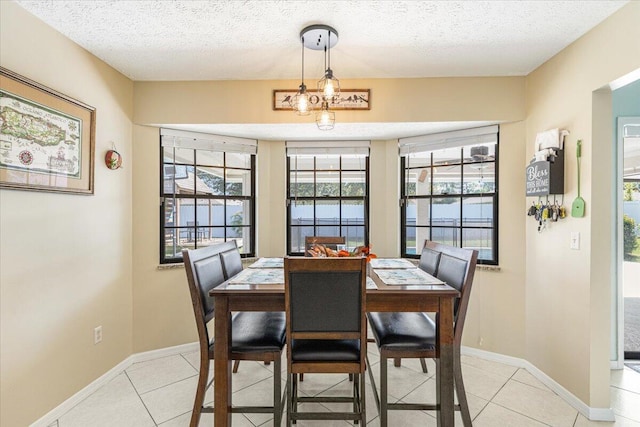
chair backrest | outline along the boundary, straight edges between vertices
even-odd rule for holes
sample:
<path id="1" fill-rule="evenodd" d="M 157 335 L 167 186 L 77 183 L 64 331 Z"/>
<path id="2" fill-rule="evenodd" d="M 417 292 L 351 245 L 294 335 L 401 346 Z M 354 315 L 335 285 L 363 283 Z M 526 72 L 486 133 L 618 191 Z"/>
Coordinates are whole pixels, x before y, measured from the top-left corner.
<path id="1" fill-rule="evenodd" d="M 356 339 L 361 341 L 361 347 L 366 346 L 365 294 L 366 290 L 366 258 L 328 258 L 286 257 L 284 261 L 285 291 L 285 302 L 287 313 L 287 342 L 291 343 L 296 339 L 314 340 L 312 339 L 331 340 Z M 364 363 L 365 352 L 361 351 L 361 359 L 360 363 Z"/>
<path id="2" fill-rule="evenodd" d="M 426 241 L 425 248 L 440 253 L 440 258 L 435 276 L 449 285 L 460 291 L 460 296 L 456 301 L 454 305 L 455 333 L 455 340 L 457 344 L 461 344 L 462 334 L 475 271 L 477 263 L 478 250 L 475 250 L 455 247 L 434 242 Z"/>
<path id="3" fill-rule="evenodd" d="M 223 283 L 226 279 L 224 272 L 221 254 L 228 251 L 237 250 L 235 242 L 230 241 L 198 249 L 183 249 L 182 254 L 196 322 L 199 335 L 200 345 L 208 347 L 211 341 L 209 332 L 206 324 L 214 317 L 214 298 L 209 295 L 209 291 Z"/>
<path id="4" fill-rule="evenodd" d="M 442 253 L 425 246 L 422 251 L 418 266 L 422 270 L 433 276 L 437 275 L 438 268 L 441 256 Z"/>
<path id="5" fill-rule="evenodd" d="M 332 249 L 335 250 L 337 249 L 337 245 L 344 245 L 347 239 L 343 236 L 305 236 L 305 256 L 311 256 L 308 251 L 315 244 L 319 244 Z"/>
<path id="6" fill-rule="evenodd" d="M 227 280 L 242 271 L 243 269 L 242 261 L 240 253 L 237 247 L 237 242 L 234 240 L 223 243 L 226 247 L 230 248 L 222 251 L 220 255 L 222 262 L 224 273 Z"/>

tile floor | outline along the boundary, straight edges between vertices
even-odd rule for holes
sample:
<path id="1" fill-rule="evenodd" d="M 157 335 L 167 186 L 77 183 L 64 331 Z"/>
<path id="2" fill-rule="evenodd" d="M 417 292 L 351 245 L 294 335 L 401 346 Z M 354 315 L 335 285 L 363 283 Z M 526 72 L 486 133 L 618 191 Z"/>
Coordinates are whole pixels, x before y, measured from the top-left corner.
<path id="1" fill-rule="evenodd" d="M 628 368 L 611 373 L 611 403 L 616 415 L 616 423 L 590 422 L 525 370 L 475 357 L 463 356 L 463 370 L 472 419 L 474 427 L 580 427 L 591 426 L 640 427 L 640 374 Z M 188 426 L 196 386 L 199 357 L 197 351 L 135 364 L 58 419 L 49 427 L 143 427 L 148 426 L 173 427 Z M 434 364 L 428 360 L 429 374 L 422 373 L 418 360 L 403 360 L 402 368 L 389 367 L 389 400 L 410 402 L 426 397 L 433 399 L 435 395 Z M 241 362 L 239 372 L 233 376 L 234 404 L 268 405 L 272 391 L 272 367 L 256 362 Z M 308 395 L 327 394 L 348 390 L 349 384 L 346 375 L 307 375 L 299 390 Z M 389 426 L 437 426 L 433 413 L 419 411 L 390 411 Z M 271 426 L 273 420 L 266 414 L 233 414 L 233 427 Z M 372 392 L 368 387 L 367 398 L 368 425 L 376 427 L 380 424 Z M 301 422 L 297 426 L 345 426 L 350 424 L 341 421 L 333 422 L 323 421 Z M 369 350 L 369 357 L 377 379 L 379 359 L 374 345 Z M 212 426 L 212 414 L 203 414 L 200 426 Z M 315 404 L 320 410 L 331 410 L 330 404 L 323 406 Z M 456 426 L 463 426 L 460 417 L 456 413 Z M 205 400 L 211 402 L 213 393 L 209 390 Z"/>

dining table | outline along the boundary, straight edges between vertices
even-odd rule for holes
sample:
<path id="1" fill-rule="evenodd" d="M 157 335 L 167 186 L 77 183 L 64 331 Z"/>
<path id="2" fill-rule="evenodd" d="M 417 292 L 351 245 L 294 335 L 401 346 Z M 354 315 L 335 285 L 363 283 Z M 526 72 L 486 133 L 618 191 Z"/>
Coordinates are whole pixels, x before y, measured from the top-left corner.
<path id="1" fill-rule="evenodd" d="M 440 361 L 436 383 L 437 426 L 442 427 L 454 427 L 454 322 L 453 309 L 455 300 L 460 294 L 456 289 L 417 268 L 412 262 L 406 259 L 382 258 L 371 260 L 367 267 L 366 312 L 424 312 L 435 313 L 436 323 L 436 355 Z M 214 427 L 232 426 L 232 362 L 230 358 L 231 324 L 232 312 L 245 311 L 285 311 L 283 258 L 261 258 L 253 264 L 209 292 L 214 299 L 215 314 L 214 331 L 215 335 L 214 358 Z"/>

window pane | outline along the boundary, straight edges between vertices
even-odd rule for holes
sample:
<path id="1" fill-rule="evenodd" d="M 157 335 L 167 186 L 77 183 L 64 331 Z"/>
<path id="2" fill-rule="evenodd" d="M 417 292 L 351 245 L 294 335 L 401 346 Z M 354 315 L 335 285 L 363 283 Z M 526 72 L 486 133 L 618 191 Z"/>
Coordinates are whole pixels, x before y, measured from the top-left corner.
<path id="1" fill-rule="evenodd" d="M 192 165 L 194 162 L 194 149 L 178 148 L 174 148 L 175 163 L 187 164 Z"/>
<path id="2" fill-rule="evenodd" d="M 327 155 L 325 156 L 316 156 L 316 165 L 315 170 L 340 170 L 340 156 L 335 155 L 331 156 Z"/>
<path id="3" fill-rule="evenodd" d="M 195 225 L 200 227 L 207 226 L 220 226 L 225 225 L 224 201 L 219 199 L 198 199 L 197 221 Z M 189 224 L 186 224 L 193 226 L 194 218 L 191 218 Z M 190 200 L 191 204 L 192 200 Z"/>
<path id="4" fill-rule="evenodd" d="M 352 170 L 365 171 L 366 167 L 366 156 L 342 156 L 342 170 Z"/>
<path id="5" fill-rule="evenodd" d="M 290 156 L 290 168 L 293 172 L 293 170 L 313 170 L 315 167 L 314 156 L 306 156 L 300 155 L 302 156 Z"/>
<path id="6" fill-rule="evenodd" d="M 482 162 L 491 161 L 495 160 L 495 150 L 496 144 L 486 144 L 488 145 L 468 146 L 463 148 L 463 157 L 465 163 L 474 162 Z"/>
<path id="7" fill-rule="evenodd" d="M 432 230 L 432 236 L 431 240 L 440 243 L 446 244 L 452 246 L 459 247 L 460 233 L 460 228 L 435 228 L 435 226 Z"/>
<path id="8" fill-rule="evenodd" d="M 424 241 L 428 239 L 430 240 L 430 227 L 415 227 L 410 224 L 405 227 L 406 239 L 406 253 L 419 255 L 424 245 Z"/>
<path id="9" fill-rule="evenodd" d="M 195 217 L 195 210 L 194 199 L 175 198 L 175 205 L 173 213 L 173 226 L 187 226 L 187 221 L 193 221 Z M 170 208 L 165 201 L 165 212 Z"/>
<path id="10" fill-rule="evenodd" d="M 405 160 L 405 168 L 410 168 L 430 166 L 431 164 L 431 152 L 421 152 L 419 153 L 413 153 L 407 156 Z"/>
<path id="11" fill-rule="evenodd" d="M 463 178 L 464 182 L 463 187 L 463 192 L 466 194 L 470 194 L 491 193 L 495 192 L 495 163 L 474 163 L 463 166 Z"/>
<path id="12" fill-rule="evenodd" d="M 494 245 L 493 238 L 493 229 L 465 229 L 462 230 L 463 242 L 463 247 L 478 250 L 479 252 L 478 259 L 486 260 L 490 260 L 494 259 L 493 249 Z"/>
<path id="13" fill-rule="evenodd" d="M 493 223 L 493 197 L 470 197 L 463 199 L 463 216 L 462 225 L 466 227 L 491 227 Z"/>
<path id="14" fill-rule="evenodd" d="M 311 171 L 294 171 L 290 172 L 289 191 L 290 192 L 289 197 L 312 197 L 315 195 L 314 186 L 314 173 Z"/>
<path id="15" fill-rule="evenodd" d="M 366 190 L 366 172 L 362 171 L 350 171 L 348 172 L 342 172 L 342 176 L 341 189 L 343 197 L 364 197 Z"/>
<path id="16" fill-rule="evenodd" d="M 224 167 L 224 153 L 215 151 L 203 150 L 197 150 L 197 164 L 204 166 L 213 166 Z"/>
<path id="17" fill-rule="evenodd" d="M 338 197 L 340 194 L 340 173 L 336 171 L 337 172 L 316 172 L 316 197 Z"/>
<path id="18" fill-rule="evenodd" d="M 291 252 L 305 252 L 305 236 L 314 236 L 315 231 L 313 226 L 300 227 L 296 226 L 290 227 Z"/>
<path id="19" fill-rule="evenodd" d="M 251 171 L 249 170 L 226 169 L 226 195 L 235 196 L 247 196 L 251 195 Z"/>
<path id="20" fill-rule="evenodd" d="M 365 220 L 365 215 L 364 202 L 361 200 L 342 200 L 342 225 L 360 224 L 364 224 Z"/>
<path id="21" fill-rule="evenodd" d="M 250 238 L 251 235 L 249 227 L 243 227 L 235 232 L 237 232 L 239 237 L 229 237 L 230 235 L 227 236 L 227 241 L 236 240 L 238 249 L 241 254 L 247 254 L 251 253 L 251 248 L 252 246 Z"/>
<path id="22" fill-rule="evenodd" d="M 196 186 L 197 194 L 224 195 L 224 187 L 223 170 L 222 168 L 204 167 L 199 167 L 197 170 L 197 175 Z M 193 194 L 193 188 L 191 188 L 191 194 Z"/>
<path id="23" fill-rule="evenodd" d="M 227 207 L 226 216 L 226 225 L 251 225 L 251 202 L 248 200 L 227 200 L 226 207 Z"/>
<path id="24" fill-rule="evenodd" d="M 224 235 L 225 231 L 225 227 L 199 227 L 198 231 L 200 235 L 197 245 L 199 247 L 203 247 L 210 246 L 215 244 L 222 243 L 226 240 Z"/>
<path id="25" fill-rule="evenodd" d="M 440 165 L 457 164 L 461 163 L 461 158 L 462 150 L 459 148 L 453 148 L 449 149 L 439 150 L 433 152 L 433 165 Z"/>
<path id="26" fill-rule="evenodd" d="M 174 163 L 174 158 L 173 147 L 162 147 L 163 153 L 163 161 L 166 163 Z"/>
<path id="27" fill-rule="evenodd" d="M 436 195 L 461 194 L 461 166 L 440 166 L 435 168 L 433 174 L 433 194 Z"/>
<path id="28" fill-rule="evenodd" d="M 408 199 L 406 205 L 406 209 L 405 224 L 408 226 L 416 225 L 423 226 L 428 226 L 430 219 L 430 199 Z"/>
<path id="29" fill-rule="evenodd" d="M 167 227 L 175 226 L 176 224 L 177 213 L 176 204 L 176 199 L 171 197 L 165 197 L 163 206 L 164 208 L 164 226 Z"/>
<path id="30" fill-rule="evenodd" d="M 325 236 L 329 237 L 336 236 L 340 236 L 340 227 L 336 225 L 337 226 L 320 226 L 316 227 L 316 236 Z"/>
<path id="31" fill-rule="evenodd" d="M 431 170 L 428 168 L 421 168 L 419 169 L 408 169 L 405 173 L 405 177 L 406 195 L 429 195 L 431 190 Z"/>
<path id="32" fill-rule="evenodd" d="M 173 165 L 165 164 L 163 167 L 163 194 L 193 194 L 193 167 L 181 165 Z"/>
<path id="33" fill-rule="evenodd" d="M 226 167 L 239 168 L 247 169 L 251 169 L 251 155 L 242 153 L 226 153 Z"/>
<path id="34" fill-rule="evenodd" d="M 340 229 L 342 230 L 340 235 L 344 236 L 345 238 L 346 249 L 351 252 L 358 246 L 363 246 L 365 243 L 365 229 L 364 225 L 360 226 L 344 226 Z"/>
<path id="35" fill-rule="evenodd" d="M 460 198 L 433 198 L 432 211 L 432 226 L 460 226 Z"/>
<path id="36" fill-rule="evenodd" d="M 290 205 L 290 209 L 291 225 L 314 225 L 314 201 L 300 200 L 296 201 L 292 200 Z"/>
<path id="37" fill-rule="evenodd" d="M 334 200 L 316 200 L 316 225 L 339 225 L 340 217 L 340 205 L 338 201 Z M 328 234 L 331 235 L 336 235 L 334 234 Z"/>
<path id="38" fill-rule="evenodd" d="M 181 252 L 183 248 L 179 243 L 178 238 L 178 234 L 176 229 L 165 229 L 164 238 L 164 245 L 165 257 L 173 258 L 179 255 L 181 258 Z"/>

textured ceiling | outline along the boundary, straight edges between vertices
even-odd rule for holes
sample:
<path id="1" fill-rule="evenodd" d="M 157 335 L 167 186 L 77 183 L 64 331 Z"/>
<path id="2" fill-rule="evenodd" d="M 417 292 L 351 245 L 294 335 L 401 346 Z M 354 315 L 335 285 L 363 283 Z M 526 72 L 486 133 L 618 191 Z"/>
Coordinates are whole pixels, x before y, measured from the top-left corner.
<path id="1" fill-rule="evenodd" d="M 331 64 L 337 78 L 385 78 L 461 76 L 519 76 L 526 75 L 616 11 L 629 1 L 524 1 L 272 1 L 250 0 L 243 1 L 55 0 L 16 0 L 18 4 L 133 80 L 219 80 L 300 79 L 300 29 L 312 24 L 328 24 L 339 32 L 339 42 L 331 51 Z M 323 54 L 306 49 L 305 54 L 305 77 L 309 82 L 323 75 Z M 346 125 L 331 132 L 333 138 L 344 138 L 363 129 Z M 292 124 L 280 127 L 273 125 L 270 133 L 282 136 L 285 128 L 296 129 Z M 386 134 L 384 128 L 374 132 L 377 125 L 367 124 L 368 133 Z M 438 124 L 412 124 L 424 128 L 439 128 Z M 227 128 L 228 134 L 239 129 Z M 407 132 L 395 132 L 399 137 Z"/>

